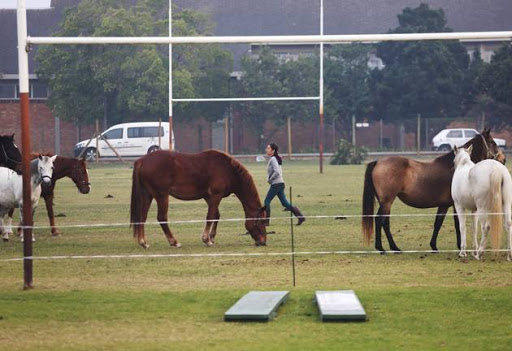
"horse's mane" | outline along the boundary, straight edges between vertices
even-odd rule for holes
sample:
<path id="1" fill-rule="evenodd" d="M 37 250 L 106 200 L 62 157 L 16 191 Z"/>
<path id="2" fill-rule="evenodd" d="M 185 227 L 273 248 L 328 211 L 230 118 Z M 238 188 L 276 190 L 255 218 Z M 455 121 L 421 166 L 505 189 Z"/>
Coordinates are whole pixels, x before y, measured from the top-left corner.
<path id="1" fill-rule="evenodd" d="M 258 194 L 256 186 L 252 176 L 244 165 L 234 158 L 223 152 L 216 150 L 210 150 L 206 152 L 213 152 L 226 160 L 229 164 L 233 170 L 240 178 L 244 186 L 248 187 L 251 192 Z M 259 200 L 259 194 L 258 197 Z"/>
<path id="2" fill-rule="evenodd" d="M 36 157 L 30 161 L 30 174 L 36 174 L 38 171 L 38 158 Z"/>
<path id="3" fill-rule="evenodd" d="M 47 156 L 51 157 L 54 156 L 54 153 L 50 152 L 31 152 L 30 155 L 30 159 L 34 159 L 38 157 L 39 155 L 43 156 Z"/>
<path id="4" fill-rule="evenodd" d="M 483 138 L 487 143 L 491 142 L 486 138 L 485 131 L 478 134 L 471 139 L 462 146 L 460 146 L 464 148 L 468 148 L 472 144 L 474 149 L 474 154 L 481 154 L 483 146 Z M 455 156 L 455 152 L 452 150 L 445 154 L 440 156 L 435 159 L 438 162 L 452 164 L 454 160 Z"/>

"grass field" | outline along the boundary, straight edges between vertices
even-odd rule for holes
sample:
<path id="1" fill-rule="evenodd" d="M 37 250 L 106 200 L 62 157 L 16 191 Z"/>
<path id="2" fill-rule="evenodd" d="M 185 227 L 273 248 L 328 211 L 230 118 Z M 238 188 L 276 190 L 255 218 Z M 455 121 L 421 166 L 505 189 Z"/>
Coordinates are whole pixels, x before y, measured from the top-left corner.
<path id="1" fill-rule="evenodd" d="M 34 290 L 23 291 L 22 261 L 8 261 L 22 256 L 22 246 L 16 239 L 0 244 L 0 350 L 342 350 L 413 350 L 509 350 L 512 340 L 512 263 L 507 262 L 504 252 L 497 257 L 487 253 L 482 261 L 459 259 L 456 253 L 413 253 L 378 255 L 362 244 L 360 218 L 364 166 L 325 166 L 323 175 L 315 161 L 285 162 L 284 168 L 286 184 L 293 187 L 293 204 L 298 205 L 306 216 L 326 216 L 308 219 L 303 226 L 294 228 L 296 258 L 296 286 L 292 287 L 291 240 L 288 212 L 281 212 L 277 198 L 273 203 L 273 218 L 267 247 L 255 247 L 242 222 L 228 221 L 219 223 L 216 246 L 207 249 L 200 240 L 203 222 L 171 223 L 171 229 L 183 245 L 181 249 L 171 249 L 156 222 L 155 207 L 151 210 L 147 232 L 150 249 L 144 250 L 136 244 L 128 227 L 131 168 L 121 165 L 90 165 L 91 193 L 81 196 L 68 178 L 58 182 L 54 207 L 63 236 L 52 238 L 47 228 L 35 228 L 34 257 Z M 228 323 L 223 321 L 223 313 L 249 290 L 290 290 L 291 298 L 280 310 L 276 319 L 268 323 Z M 398 201 L 393 207 L 391 225 L 398 246 L 403 250 L 428 250 L 435 209 L 421 210 L 406 207 Z M 370 321 L 363 323 L 321 323 L 313 299 L 315 290 L 354 289 L 365 308 Z M 203 220 L 207 212 L 204 201 L 183 202 L 172 199 L 169 212 L 171 221 Z M 234 196 L 223 200 L 220 209 L 222 219 L 244 218 L 242 208 Z M 448 217 L 440 233 L 439 249 L 456 249 L 453 221 Z M 247 163 L 263 199 L 266 192 L 266 163 Z M 206 254 L 275 253 L 267 256 L 230 256 L 186 257 L 164 256 L 170 254 Z M 36 226 L 47 226 L 44 204 L 42 200 L 34 221 Z M 304 254 L 304 252 L 368 250 L 369 254 Z M 346 215 L 346 220 L 333 219 L 338 215 Z M 122 255 L 107 258 L 103 255 Z"/>

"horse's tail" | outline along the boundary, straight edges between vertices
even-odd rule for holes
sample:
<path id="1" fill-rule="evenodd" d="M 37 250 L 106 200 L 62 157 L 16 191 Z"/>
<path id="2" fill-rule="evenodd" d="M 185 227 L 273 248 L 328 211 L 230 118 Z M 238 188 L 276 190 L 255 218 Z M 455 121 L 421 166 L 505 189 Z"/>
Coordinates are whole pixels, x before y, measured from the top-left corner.
<path id="1" fill-rule="evenodd" d="M 141 182 L 140 177 L 140 173 L 141 161 L 137 160 L 134 164 L 133 172 L 132 177 L 132 188 L 130 208 L 130 225 L 133 229 L 133 235 L 137 240 L 140 243 L 145 241 L 143 228 L 142 223 L 142 204 L 144 203 L 143 198 L 145 191 L 144 187 Z"/>
<path id="2" fill-rule="evenodd" d="M 372 176 L 373 171 L 378 161 L 372 161 L 367 165 L 365 173 L 364 186 L 362 205 L 362 231 L 364 242 L 368 245 L 370 244 L 373 234 L 374 209 L 375 197 L 376 195 L 374 186 Z"/>
<path id="3" fill-rule="evenodd" d="M 493 250 L 499 250 L 501 242 L 501 237 L 503 222 L 503 203 L 502 184 L 504 180 L 502 173 L 499 168 L 494 168 L 491 174 L 491 211 L 490 226 L 491 246 Z"/>

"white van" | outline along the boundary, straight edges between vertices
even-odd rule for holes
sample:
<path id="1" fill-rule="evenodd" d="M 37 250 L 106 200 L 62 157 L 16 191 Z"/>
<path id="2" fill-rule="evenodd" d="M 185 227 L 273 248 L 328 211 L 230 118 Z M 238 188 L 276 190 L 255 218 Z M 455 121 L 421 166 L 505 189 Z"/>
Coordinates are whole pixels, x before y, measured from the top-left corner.
<path id="1" fill-rule="evenodd" d="M 114 125 L 101 134 L 117 152 L 121 156 L 141 156 L 160 149 L 169 150 L 169 122 L 134 122 Z M 96 139 L 94 139 L 88 144 L 89 140 L 83 140 L 76 144 L 74 150 L 75 157 L 81 153 L 86 160 L 90 161 L 95 159 L 97 151 L 100 157 L 111 157 L 117 155 L 101 137 L 98 142 L 98 150 L 96 150 Z M 173 150 L 174 148 L 174 134 L 172 138 Z M 83 153 L 82 152 L 87 145 L 87 147 Z"/>

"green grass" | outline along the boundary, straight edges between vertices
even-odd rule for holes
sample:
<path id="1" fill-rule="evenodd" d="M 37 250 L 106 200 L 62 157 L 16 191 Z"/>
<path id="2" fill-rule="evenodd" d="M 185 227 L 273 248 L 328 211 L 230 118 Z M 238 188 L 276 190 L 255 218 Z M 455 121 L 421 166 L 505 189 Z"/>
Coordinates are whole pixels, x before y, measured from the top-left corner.
<path id="1" fill-rule="evenodd" d="M 301 254 L 296 256 L 296 287 L 292 286 L 291 256 L 287 255 L 240 257 L 189 257 L 38 259 L 34 261 L 34 290 L 22 291 L 23 279 L 22 262 L 5 260 L 22 257 L 22 245 L 14 238 L 9 242 L 0 244 L 0 350 L 199 350 L 341 350 L 449 349 L 508 350 L 512 339 L 512 267 L 503 253 L 497 257 L 487 254 L 481 262 L 470 259 L 460 260 L 455 253 L 360 254 Z M 147 225 L 149 249 L 144 251 L 135 242 L 128 227 L 131 171 L 126 165 L 91 165 L 90 177 L 93 187 L 89 195 L 80 195 L 69 179 L 58 181 L 54 212 L 66 215 L 56 219 L 64 235 L 53 239 L 46 228 L 35 229 L 34 256 L 62 256 L 239 253 L 290 253 L 289 212 L 281 212 L 277 198 L 273 203 L 273 215 L 283 217 L 272 221 L 267 247 L 255 247 L 242 222 L 220 222 L 215 248 L 207 248 L 200 241 L 203 223 L 172 223 L 171 229 L 183 245 L 181 249 L 170 249 L 158 225 Z M 346 250 L 374 250 L 363 245 L 360 232 L 360 212 L 364 166 L 324 166 L 324 173 L 319 175 L 317 162 L 285 162 L 285 180 L 293 189 L 293 201 L 306 215 L 347 216 L 346 221 L 329 218 L 309 218 L 303 226 L 294 228 L 296 252 L 308 252 Z M 280 309 L 276 319 L 268 323 L 228 323 L 223 321 L 223 314 L 236 300 L 250 290 L 291 290 L 291 299 Z M 320 323 L 313 297 L 315 290 L 354 289 L 365 308 L 370 321 L 364 323 Z M 427 250 L 433 224 L 433 216 L 392 217 L 391 224 L 397 245 L 404 250 Z M 207 210 L 204 201 L 183 202 L 172 199 L 169 214 L 172 221 L 204 219 Z M 455 235 L 451 218 L 447 218 L 439 237 L 439 249 L 455 249 Z M 237 198 L 229 197 L 220 204 L 222 219 L 244 217 Z M 263 199 L 267 188 L 265 181 L 266 165 L 261 163 L 247 163 Z M 434 214 L 436 209 L 422 210 L 407 207 L 398 202 L 392 208 L 392 214 Z M 42 201 L 35 218 L 36 226 L 47 225 Z M 157 221 L 154 206 L 149 217 L 150 222 Z M 107 223 L 121 224 L 114 226 L 98 226 Z M 79 224 L 85 227 L 65 227 Z"/>

